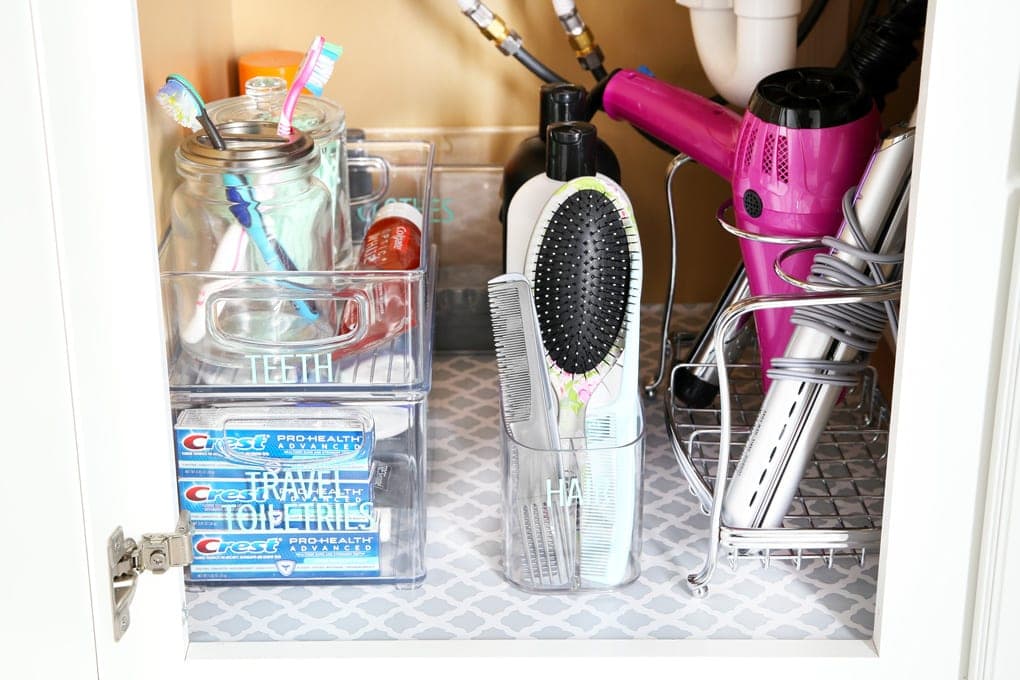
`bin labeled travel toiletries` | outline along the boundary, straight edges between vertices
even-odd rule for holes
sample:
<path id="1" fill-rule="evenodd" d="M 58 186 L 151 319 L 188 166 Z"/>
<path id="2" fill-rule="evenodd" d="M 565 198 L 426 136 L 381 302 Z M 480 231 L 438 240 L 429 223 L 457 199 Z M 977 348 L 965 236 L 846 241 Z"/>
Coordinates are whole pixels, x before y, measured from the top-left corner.
<path id="1" fill-rule="evenodd" d="M 189 581 L 204 584 L 278 581 L 387 583 L 413 585 L 423 578 L 424 520 L 423 405 L 415 402 L 352 402 L 341 400 L 290 403 L 222 399 L 177 410 L 175 425 L 175 443 L 180 508 L 191 513 L 194 559 L 188 573 Z"/>

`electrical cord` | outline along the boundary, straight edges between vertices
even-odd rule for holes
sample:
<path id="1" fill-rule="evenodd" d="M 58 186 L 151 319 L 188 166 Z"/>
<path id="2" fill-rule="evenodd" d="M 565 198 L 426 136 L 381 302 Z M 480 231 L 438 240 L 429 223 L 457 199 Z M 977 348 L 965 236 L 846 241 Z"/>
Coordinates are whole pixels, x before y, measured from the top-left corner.
<path id="1" fill-rule="evenodd" d="M 859 38 L 867 24 L 875 14 L 879 4 L 879 0 L 865 0 L 850 38 L 847 45 L 851 45 Z"/>
<path id="2" fill-rule="evenodd" d="M 869 16 L 862 9 L 862 21 L 857 22 L 859 27 L 838 66 L 861 80 L 872 94 L 880 111 L 884 108 L 886 95 L 897 89 L 899 77 L 920 54 L 913 44 L 923 35 L 928 0 L 894 0 L 887 14 L 880 16 Z M 868 7 L 876 4 L 873 0 Z"/>
<path id="3" fill-rule="evenodd" d="M 522 64 L 535 75 L 546 83 L 570 82 L 553 71 L 536 58 L 522 46 L 512 55 Z"/>
<path id="4" fill-rule="evenodd" d="M 846 225 L 857 245 L 851 244 L 833 237 L 825 237 L 820 241 L 831 252 L 816 255 L 806 283 L 847 289 L 888 284 L 888 280 L 878 265 L 897 265 L 903 261 L 903 253 L 880 255 L 868 247 L 864 232 L 853 204 L 856 188 L 852 186 L 843 197 L 842 206 Z M 883 303 L 858 303 L 801 307 L 794 310 L 790 320 L 796 326 L 812 328 L 858 351 L 863 355 L 869 354 L 877 348 L 887 319 L 895 337 L 898 323 L 894 305 L 890 300 Z M 778 357 L 773 359 L 768 375 L 772 379 L 789 379 L 817 384 L 852 387 L 857 383 L 858 375 L 867 365 L 861 361 L 843 361 Z M 836 252 L 851 255 L 866 263 L 867 272 L 860 271 L 835 255 Z"/>
<path id="5" fill-rule="evenodd" d="M 814 0 L 798 26 L 797 33 L 797 46 L 801 45 L 808 36 L 815 26 L 818 20 L 823 13 L 828 3 L 828 0 Z"/>

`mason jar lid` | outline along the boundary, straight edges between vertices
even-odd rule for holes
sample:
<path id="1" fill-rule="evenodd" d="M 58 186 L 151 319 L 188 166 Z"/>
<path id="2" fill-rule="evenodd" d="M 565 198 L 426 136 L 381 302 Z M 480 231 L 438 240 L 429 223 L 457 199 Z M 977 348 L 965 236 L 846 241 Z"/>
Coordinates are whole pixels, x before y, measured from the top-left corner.
<path id="1" fill-rule="evenodd" d="M 185 138 L 179 146 L 176 154 L 179 171 L 185 171 L 189 164 L 194 171 L 209 170 L 243 172 L 273 171 L 307 166 L 311 171 L 319 164 L 319 157 L 312 139 L 308 134 L 295 129 L 288 137 L 277 136 L 276 124 L 249 122 L 225 123 L 217 126 L 227 148 L 222 150 L 216 149 L 211 143 L 207 135 L 201 130 Z"/>
<path id="2" fill-rule="evenodd" d="M 246 82 L 247 94 L 215 101 L 206 106 L 211 120 L 218 126 L 229 122 L 256 121 L 277 124 L 287 90 L 286 80 L 276 77 L 255 77 Z M 337 104 L 326 98 L 301 95 L 297 100 L 291 126 L 308 133 L 317 141 L 325 141 L 339 135 L 344 128 L 345 118 L 343 109 Z"/>

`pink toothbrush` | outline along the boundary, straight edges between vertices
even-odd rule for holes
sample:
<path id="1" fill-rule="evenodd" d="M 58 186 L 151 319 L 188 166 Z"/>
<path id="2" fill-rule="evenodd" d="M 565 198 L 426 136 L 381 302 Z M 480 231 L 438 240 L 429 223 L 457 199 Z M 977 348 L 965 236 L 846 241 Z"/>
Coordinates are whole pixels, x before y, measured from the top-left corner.
<path id="1" fill-rule="evenodd" d="M 306 86 L 315 96 L 321 96 L 325 85 L 331 75 L 336 62 L 342 54 L 342 47 L 326 41 L 324 37 L 320 35 L 314 38 L 303 60 L 296 77 L 286 95 L 278 124 L 277 134 L 281 136 L 291 135 L 293 115 L 301 92 Z"/>

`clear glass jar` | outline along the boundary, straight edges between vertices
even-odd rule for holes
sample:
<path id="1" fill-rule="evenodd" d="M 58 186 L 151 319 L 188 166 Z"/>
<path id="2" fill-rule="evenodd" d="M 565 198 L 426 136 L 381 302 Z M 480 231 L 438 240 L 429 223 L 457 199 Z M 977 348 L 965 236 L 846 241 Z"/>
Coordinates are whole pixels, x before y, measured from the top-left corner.
<path id="1" fill-rule="evenodd" d="M 243 365 L 254 349 L 263 354 L 290 343 L 311 341 L 336 335 L 336 313 L 300 291 L 300 284 L 285 275 L 291 271 L 331 271 L 333 262 L 333 228 L 330 193 L 315 175 L 320 159 L 311 137 L 298 131 L 285 139 L 277 136 L 275 125 L 247 122 L 218 125 L 227 149 L 214 149 L 201 131 L 186 138 L 176 151 L 177 171 L 183 180 L 172 195 L 170 254 L 175 272 L 202 274 L 188 276 L 188 284 L 176 287 L 176 327 L 183 348 L 203 362 L 230 366 Z M 271 276 L 252 277 L 252 273 L 278 272 Z"/>
<path id="2" fill-rule="evenodd" d="M 354 265 L 351 225 L 348 167 L 347 163 L 345 114 L 343 108 L 326 98 L 303 95 L 298 99 L 293 119 L 293 127 L 311 135 L 320 154 L 320 165 L 315 174 L 331 192 L 331 212 L 334 222 L 334 269 L 349 269 Z M 230 122 L 253 121 L 277 124 L 287 90 L 287 81 L 278 77 L 255 77 L 245 83 L 246 95 L 211 102 L 207 107 L 210 118 L 217 126 Z"/>

